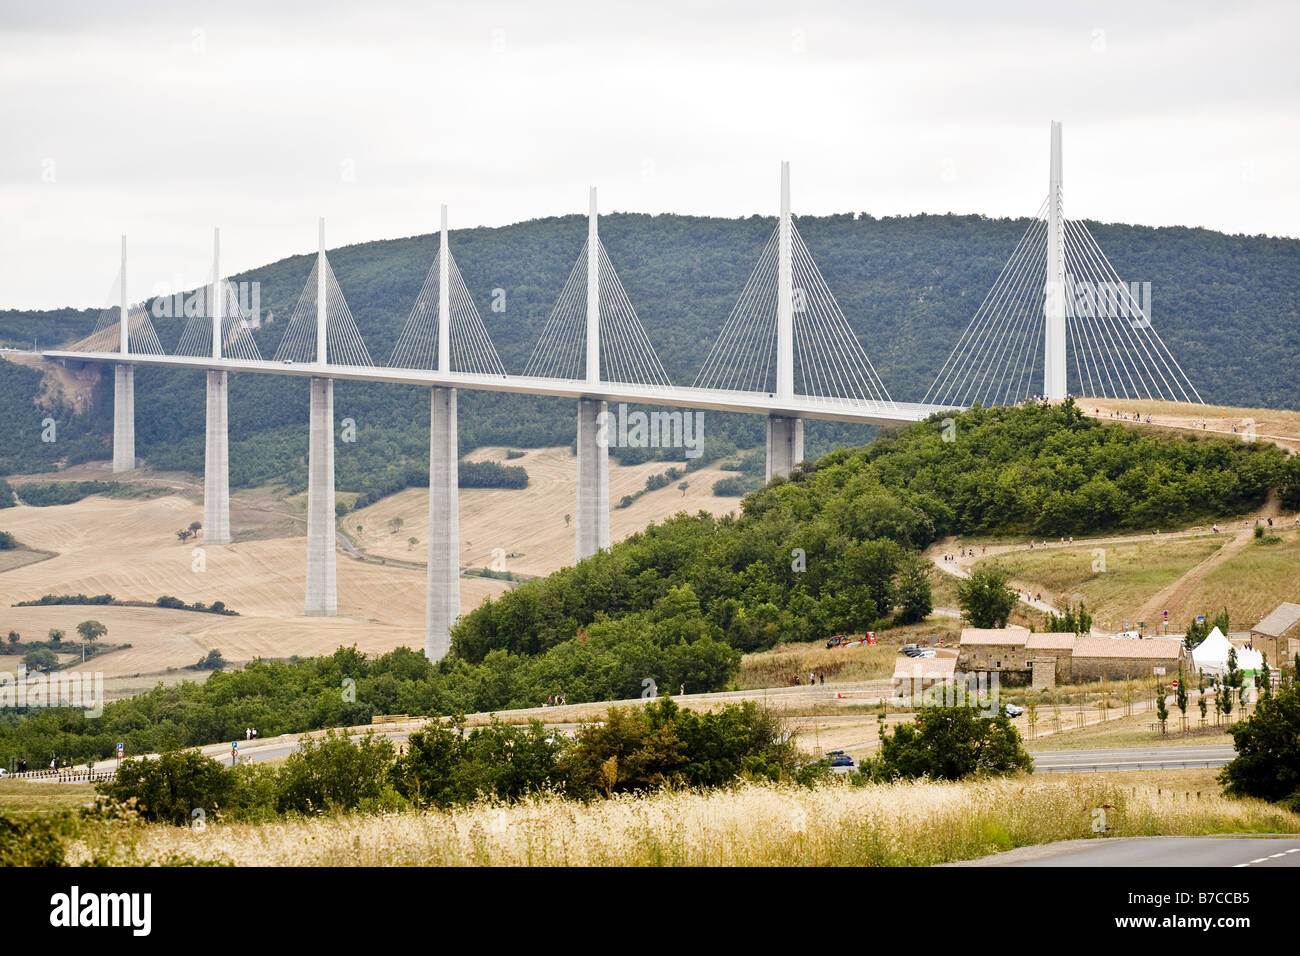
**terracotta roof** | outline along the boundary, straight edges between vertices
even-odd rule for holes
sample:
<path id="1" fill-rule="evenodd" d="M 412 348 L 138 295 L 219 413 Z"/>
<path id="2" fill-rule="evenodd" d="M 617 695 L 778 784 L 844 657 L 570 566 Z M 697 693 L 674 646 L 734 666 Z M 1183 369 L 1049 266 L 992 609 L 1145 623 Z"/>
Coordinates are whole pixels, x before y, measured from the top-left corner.
<path id="1" fill-rule="evenodd" d="M 1100 637 L 1082 637 L 1075 640 L 1073 658 L 1125 658 L 1139 660 L 1155 659 L 1175 661 L 1179 658 L 1182 647 L 1182 641 L 1173 639 L 1127 639 Z"/>
<path id="2" fill-rule="evenodd" d="M 977 628 L 963 628 L 960 637 L 959 643 L 963 645 L 1024 645 L 1032 632 L 1022 628 L 984 629 Z"/>
<path id="3" fill-rule="evenodd" d="M 1300 621 L 1300 604 L 1286 602 L 1281 604 L 1256 625 L 1252 630 L 1252 634 L 1257 633 L 1272 637 L 1280 637 L 1285 634 Z"/>
<path id="4" fill-rule="evenodd" d="M 1073 649 L 1076 638 L 1075 634 L 1067 632 L 1035 632 L 1030 634 L 1026 642 L 1026 649 Z"/>
<path id="5" fill-rule="evenodd" d="M 935 658 L 902 658 L 897 661 L 893 677 L 897 679 L 903 678 L 918 679 L 945 678 L 954 676 L 957 659 L 952 657 L 937 657 Z"/>

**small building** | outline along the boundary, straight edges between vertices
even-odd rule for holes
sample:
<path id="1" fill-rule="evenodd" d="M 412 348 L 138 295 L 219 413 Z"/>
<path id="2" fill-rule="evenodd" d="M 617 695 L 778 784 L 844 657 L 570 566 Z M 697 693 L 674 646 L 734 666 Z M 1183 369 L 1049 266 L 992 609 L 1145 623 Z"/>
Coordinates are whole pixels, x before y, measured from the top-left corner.
<path id="1" fill-rule="evenodd" d="M 1076 636 L 1069 632 L 1034 632 L 1029 635 L 1025 647 L 1031 675 L 1031 684 L 1035 689 L 1050 688 L 1059 683 L 1068 683 L 1072 673 L 1072 661 Z"/>
<path id="2" fill-rule="evenodd" d="M 908 680 L 912 683 L 914 691 L 922 691 L 938 680 L 952 680 L 957 673 L 957 657 L 900 657 L 894 665 L 894 689 L 898 689 L 900 685 Z"/>
<path id="3" fill-rule="evenodd" d="M 1173 678 L 1186 659 L 1182 640 L 1154 638 L 1135 640 L 1124 640 L 1105 637 L 1077 637 L 1074 643 L 1071 665 L 1071 680 L 1077 682 L 1102 679 L 1111 680 L 1135 679 L 1161 675 Z"/>
<path id="4" fill-rule="evenodd" d="M 1276 667 L 1286 661 L 1291 660 L 1296 653 L 1300 652 L 1300 604 L 1284 602 L 1262 619 L 1250 632 L 1250 644 L 1253 649 L 1266 654 L 1270 667 Z"/>
<path id="5" fill-rule="evenodd" d="M 1027 642 L 1032 632 L 1023 628 L 1003 628 L 999 629 L 963 628 L 959 641 L 959 656 L 961 668 L 966 671 L 1029 671 Z"/>

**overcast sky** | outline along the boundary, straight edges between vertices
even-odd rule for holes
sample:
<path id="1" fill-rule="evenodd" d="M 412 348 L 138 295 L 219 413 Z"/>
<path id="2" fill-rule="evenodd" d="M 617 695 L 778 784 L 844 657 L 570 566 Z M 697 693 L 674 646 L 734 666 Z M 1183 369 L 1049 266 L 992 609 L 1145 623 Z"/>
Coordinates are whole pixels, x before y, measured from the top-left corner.
<path id="1" fill-rule="evenodd" d="M 779 160 L 790 159 L 795 215 L 853 211 L 882 215 L 934 212 L 1032 215 L 1047 192 L 1049 120 L 1063 120 L 1065 207 L 1071 217 L 1154 225 L 1189 225 L 1254 234 L 1300 236 L 1296 51 L 1300 3 L 1092 2 L 795 3 L 287 2 L 0 1 L 0 308 L 102 307 L 116 274 L 119 234 L 129 235 L 131 299 L 203 282 L 210 267 L 212 226 L 220 225 L 227 274 L 315 248 L 317 216 L 325 215 L 330 246 L 434 231 L 441 201 L 449 202 L 452 227 L 501 224 L 586 210 L 586 186 L 598 185 L 602 210 L 733 216 L 777 211 Z"/>

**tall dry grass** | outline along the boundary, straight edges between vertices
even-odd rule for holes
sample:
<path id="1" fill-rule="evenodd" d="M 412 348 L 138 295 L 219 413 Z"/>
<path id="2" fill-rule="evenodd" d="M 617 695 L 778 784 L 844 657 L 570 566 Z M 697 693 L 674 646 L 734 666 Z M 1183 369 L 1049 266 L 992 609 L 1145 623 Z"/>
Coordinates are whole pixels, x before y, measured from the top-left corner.
<path id="1" fill-rule="evenodd" d="M 145 863 L 168 859 L 215 861 L 245 865 L 521 865 L 540 866 L 671 865 L 755 866 L 780 865 L 925 865 L 967 859 L 1019 846 L 1093 836 L 1094 809 L 1105 805 L 1113 835 L 1188 835 L 1230 832 L 1298 832 L 1300 816 L 1260 802 L 1211 796 L 1198 801 L 1093 776 L 952 783 L 914 782 L 856 788 L 841 780 L 812 789 L 751 784 L 712 793 L 683 792 L 621 797 L 586 804 L 549 796 L 506 807 L 484 803 L 446 812 L 405 812 L 381 816 L 344 816 L 262 825 L 208 825 L 203 832 L 149 825 L 116 835 L 117 862 Z M 69 862 L 85 860 L 92 852 L 85 843 L 74 846 Z"/>

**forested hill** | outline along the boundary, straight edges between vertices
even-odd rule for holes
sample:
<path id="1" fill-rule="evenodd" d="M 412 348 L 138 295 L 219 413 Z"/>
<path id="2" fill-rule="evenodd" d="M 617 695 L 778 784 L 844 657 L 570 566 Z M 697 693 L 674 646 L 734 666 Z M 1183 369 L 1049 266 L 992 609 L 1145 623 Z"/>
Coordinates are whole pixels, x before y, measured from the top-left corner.
<path id="1" fill-rule="evenodd" d="M 1207 401 L 1247 406 L 1300 407 L 1294 372 L 1300 362 L 1300 240 L 1222 235 L 1201 229 L 1088 224 L 1125 280 L 1152 283 L 1152 320 Z M 919 400 L 1000 271 L 1029 221 L 950 215 L 889 218 L 846 214 L 796 218 L 802 236 L 894 398 Z M 610 214 L 601 217 L 601 238 L 672 380 L 690 384 L 776 223 L 772 217 L 722 219 L 669 215 Z M 453 252 L 507 370 L 521 372 L 584 240 L 585 217 L 571 216 L 451 232 Z M 376 363 L 386 362 L 438 246 L 435 234 L 332 249 L 331 263 Z M 404 481 L 402 470 L 425 459 L 427 406 L 420 389 L 343 384 L 338 389 L 335 414 L 357 422 L 359 442 L 339 447 L 340 489 Z M 236 377 L 231 386 L 232 480 L 237 486 L 281 476 L 298 483 L 305 446 L 305 383 L 247 375 Z M 0 361 L 0 414 L 17 428 L 16 440 L 0 443 L 0 474 L 106 455 L 111 400 L 108 383 L 102 381 L 90 419 L 72 423 L 65 411 L 58 445 L 41 444 L 31 402 L 37 390 L 36 374 Z M 137 374 L 137 450 L 156 466 L 201 470 L 203 402 L 201 373 L 148 370 Z M 462 396 L 461 446 L 565 444 L 573 440 L 572 404 L 478 393 Z M 261 283 L 261 311 L 273 320 L 255 334 L 264 355 L 272 355 L 313 261 L 303 254 L 231 278 Z M 26 347 L 70 342 L 91 331 L 95 310 L 0 313 L 0 343 Z M 763 435 L 757 419 L 710 414 L 705 438 L 721 447 L 756 445 Z M 815 423 L 810 426 L 809 454 L 867 437 L 861 429 Z M 156 320 L 159 336 L 169 350 L 180 336 L 182 320 Z M 492 311 L 493 290 L 503 290 L 505 311 Z"/>

